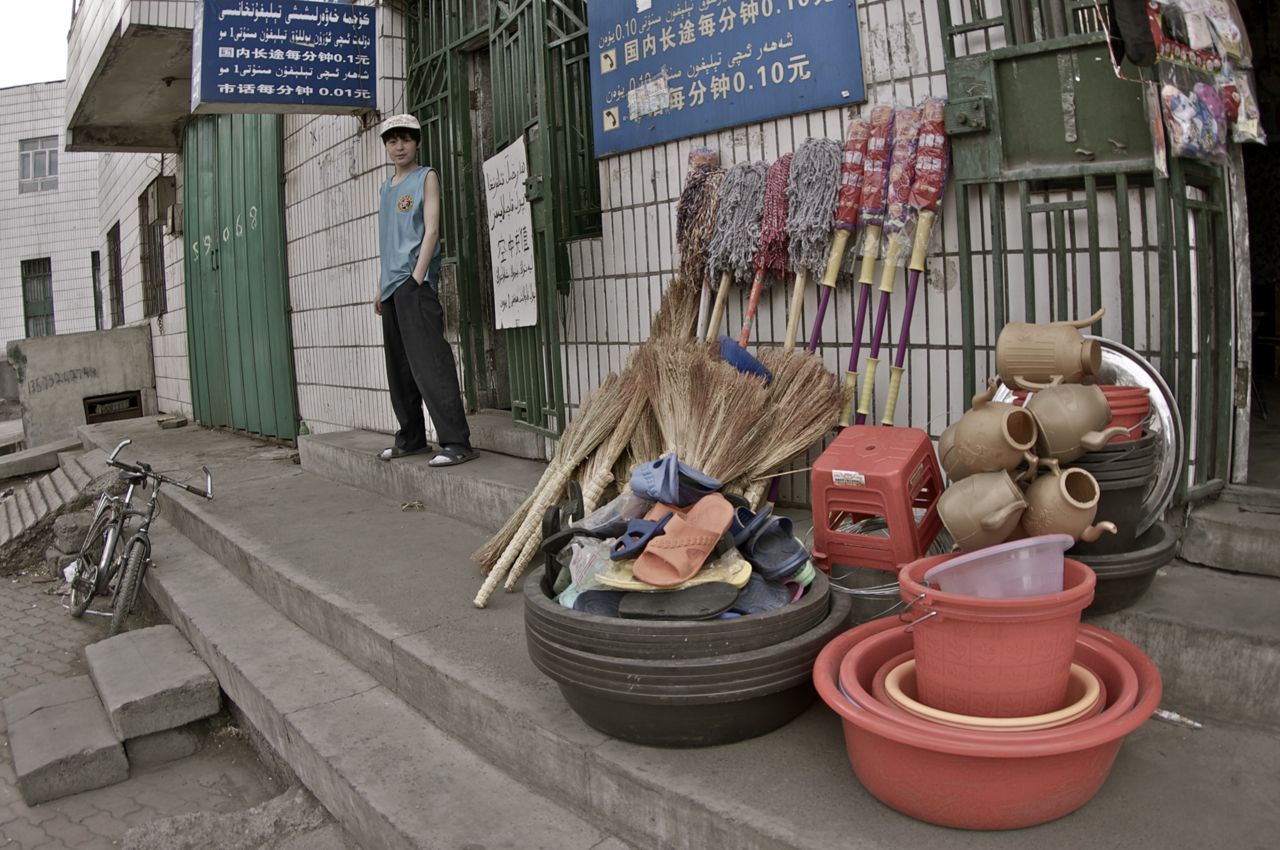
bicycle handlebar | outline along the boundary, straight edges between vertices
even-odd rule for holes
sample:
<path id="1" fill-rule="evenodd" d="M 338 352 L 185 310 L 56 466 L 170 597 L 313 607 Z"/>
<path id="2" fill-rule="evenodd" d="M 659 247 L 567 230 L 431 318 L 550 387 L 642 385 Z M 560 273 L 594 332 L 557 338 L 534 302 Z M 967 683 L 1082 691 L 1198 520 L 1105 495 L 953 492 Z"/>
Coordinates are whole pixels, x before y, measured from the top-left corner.
<path id="1" fill-rule="evenodd" d="M 115 448 L 107 458 L 107 463 L 111 466 L 153 479 L 160 483 L 164 483 L 179 487 L 198 496 L 213 500 L 212 479 L 211 473 L 207 466 L 200 467 L 206 478 L 206 484 L 204 490 L 170 478 L 160 473 L 156 473 L 146 464 L 131 464 L 116 459 L 121 450 L 133 442 L 129 439 L 124 439 Z"/>

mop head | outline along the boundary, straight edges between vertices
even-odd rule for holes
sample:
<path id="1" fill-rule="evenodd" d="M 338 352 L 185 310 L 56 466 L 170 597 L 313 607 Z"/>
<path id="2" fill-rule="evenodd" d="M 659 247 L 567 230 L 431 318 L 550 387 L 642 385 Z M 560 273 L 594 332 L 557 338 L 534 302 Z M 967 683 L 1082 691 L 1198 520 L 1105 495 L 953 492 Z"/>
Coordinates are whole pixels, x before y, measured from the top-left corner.
<path id="1" fill-rule="evenodd" d="M 842 146 L 837 140 L 812 138 L 805 141 L 795 153 L 791 164 L 788 187 L 788 216 L 786 229 L 790 239 L 790 260 L 792 270 L 799 272 L 803 269 L 820 273 L 825 267 L 840 180 Z"/>
<path id="2" fill-rule="evenodd" d="M 768 166 L 763 162 L 735 164 L 726 174 L 720 189 L 719 205 L 714 232 L 708 248 L 708 267 L 714 271 L 730 271 L 736 279 L 750 279 L 753 269 L 753 262 L 761 236 L 761 221 Z"/>
<path id="3" fill-rule="evenodd" d="M 676 238 L 680 254 L 679 272 L 686 284 L 698 291 L 706 284 L 708 276 L 707 263 L 707 246 L 711 240 L 717 215 L 720 189 L 725 173 L 721 168 L 698 168 L 691 170 L 677 205 Z"/>
<path id="4" fill-rule="evenodd" d="M 766 176 L 766 183 L 761 224 L 761 239 L 755 262 L 756 267 L 779 277 L 785 275 L 789 268 L 789 237 L 786 230 L 788 211 L 787 191 L 793 154 L 789 153 L 782 156 L 769 167 Z M 772 278 L 766 276 L 766 284 Z"/>

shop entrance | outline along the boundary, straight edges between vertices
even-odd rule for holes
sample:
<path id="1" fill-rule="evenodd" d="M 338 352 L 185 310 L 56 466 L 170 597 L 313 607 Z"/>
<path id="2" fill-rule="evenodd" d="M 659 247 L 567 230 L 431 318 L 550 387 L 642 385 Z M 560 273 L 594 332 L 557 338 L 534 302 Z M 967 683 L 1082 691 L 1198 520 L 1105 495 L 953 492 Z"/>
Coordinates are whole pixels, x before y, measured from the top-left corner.
<path id="1" fill-rule="evenodd" d="M 588 87 L 586 4 L 583 0 L 491 2 L 487 0 L 424 0 L 411 7 L 408 44 L 408 103 L 423 125 L 423 162 L 439 167 L 444 187 L 445 264 L 451 266 L 457 294 L 457 343 L 468 405 L 509 408 L 514 421 L 524 428 L 555 436 L 564 427 L 560 299 L 570 284 L 566 241 L 600 232 L 598 175 L 593 157 L 586 94 Z M 530 158 L 527 191 L 533 214 L 539 319 L 534 327 L 495 331 L 482 167 L 484 160 L 522 136 Z"/>
<path id="2" fill-rule="evenodd" d="M 195 419 L 206 424 L 286 439 L 296 438 L 298 422 L 289 326 L 283 207 L 282 120 L 278 115 L 235 114 L 198 117 L 188 126 L 184 139 L 184 261 L 189 358 Z"/>

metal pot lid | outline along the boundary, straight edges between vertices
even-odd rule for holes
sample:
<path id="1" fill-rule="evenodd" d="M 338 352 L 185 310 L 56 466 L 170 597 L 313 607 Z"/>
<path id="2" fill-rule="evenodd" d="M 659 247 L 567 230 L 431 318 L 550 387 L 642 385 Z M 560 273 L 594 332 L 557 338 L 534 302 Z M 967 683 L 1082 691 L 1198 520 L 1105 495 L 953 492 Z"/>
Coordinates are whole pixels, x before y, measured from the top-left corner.
<path id="1" fill-rule="evenodd" d="M 1093 383 L 1123 386 L 1146 387 L 1152 408 L 1144 423 L 1145 430 L 1154 435 L 1154 480 L 1142 503 L 1142 517 L 1138 523 L 1135 534 L 1142 535 L 1159 520 L 1173 500 L 1180 474 L 1186 463 L 1183 425 L 1175 398 L 1162 376 L 1142 355 L 1122 344 L 1105 338 L 1085 335 L 1086 339 L 1097 340 L 1102 351 L 1102 365 Z M 1015 399 L 1012 389 L 1002 384 L 993 400 L 1013 403 Z"/>

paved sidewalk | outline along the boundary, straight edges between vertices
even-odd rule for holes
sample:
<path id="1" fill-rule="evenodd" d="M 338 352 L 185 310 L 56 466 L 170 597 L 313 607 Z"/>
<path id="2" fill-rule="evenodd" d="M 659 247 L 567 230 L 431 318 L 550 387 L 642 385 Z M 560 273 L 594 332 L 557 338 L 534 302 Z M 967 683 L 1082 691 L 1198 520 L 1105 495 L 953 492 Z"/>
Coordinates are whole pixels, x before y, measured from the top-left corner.
<path id="1" fill-rule="evenodd" d="M 173 815 L 198 812 L 235 812 L 271 799 L 278 792 L 251 749 L 233 726 L 213 732 L 198 754 L 170 764 L 133 773 L 126 782 L 28 808 L 16 787 L 4 718 L 0 711 L 0 850 L 60 850 L 79 847 L 88 850 L 116 847 L 128 828 Z M 107 636 L 108 619 L 87 615 L 78 621 L 67 616 L 61 598 L 48 592 L 55 584 L 38 582 L 34 573 L 0 578 L 0 699 L 37 684 L 87 673 L 82 647 Z"/>

